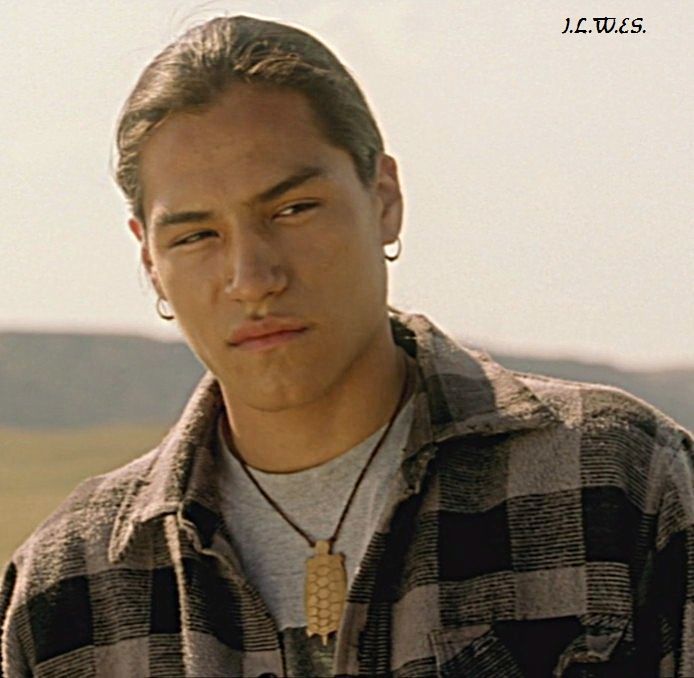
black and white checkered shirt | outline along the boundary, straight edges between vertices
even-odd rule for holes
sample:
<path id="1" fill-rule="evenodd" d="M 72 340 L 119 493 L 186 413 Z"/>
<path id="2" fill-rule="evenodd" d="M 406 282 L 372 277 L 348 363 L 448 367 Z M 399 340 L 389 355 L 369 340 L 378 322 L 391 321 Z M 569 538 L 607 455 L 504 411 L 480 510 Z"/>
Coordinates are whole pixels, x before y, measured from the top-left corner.
<path id="1" fill-rule="evenodd" d="M 333 671 L 338 676 L 463 676 L 499 678 L 521 676 L 694 676 L 694 472 L 691 434 L 651 406 L 619 389 L 512 372 L 501 367 L 485 354 L 458 346 L 422 316 L 401 314 L 391 318 L 395 339 L 418 363 L 419 379 L 413 423 L 401 468 L 401 481 L 358 569 L 335 643 Z M 261 597 L 244 579 L 219 512 L 215 479 L 215 423 L 223 403 L 217 381 L 207 372 L 179 420 L 156 449 L 116 471 L 85 481 L 15 554 L 5 572 L 0 601 L 2 628 L 2 676 L 285 676 L 287 649 Z"/>

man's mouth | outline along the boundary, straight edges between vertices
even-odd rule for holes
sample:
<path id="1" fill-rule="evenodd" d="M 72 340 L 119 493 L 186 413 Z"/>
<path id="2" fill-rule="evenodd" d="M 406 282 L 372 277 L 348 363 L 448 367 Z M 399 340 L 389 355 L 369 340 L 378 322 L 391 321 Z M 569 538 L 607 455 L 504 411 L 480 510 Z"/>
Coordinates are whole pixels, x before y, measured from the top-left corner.
<path id="1" fill-rule="evenodd" d="M 270 315 L 258 320 L 247 320 L 241 323 L 231 334 L 228 341 L 231 346 L 239 349 L 256 351 L 270 349 L 291 342 L 309 329 L 306 322 L 295 317 L 276 315 Z"/>
<path id="2" fill-rule="evenodd" d="M 306 332 L 308 328 L 303 328 L 296 330 L 285 330 L 246 339 L 238 343 L 233 344 L 233 347 L 241 350 L 254 351 L 266 350 L 289 343 Z"/>

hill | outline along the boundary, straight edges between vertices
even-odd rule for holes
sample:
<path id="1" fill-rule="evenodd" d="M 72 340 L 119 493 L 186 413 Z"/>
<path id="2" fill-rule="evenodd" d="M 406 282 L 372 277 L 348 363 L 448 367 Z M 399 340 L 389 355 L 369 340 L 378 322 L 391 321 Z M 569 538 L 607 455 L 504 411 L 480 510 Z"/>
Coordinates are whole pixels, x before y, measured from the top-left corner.
<path id="1" fill-rule="evenodd" d="M 93 334 L 31 333 L 7 332 L 0 334 L 0 426 L 31 429 L 75 428 L 123 424 L 158 424 L 172 422 L 177 416 L 204 369 L 184 343 L 166 342 L 143 337 Z"/>

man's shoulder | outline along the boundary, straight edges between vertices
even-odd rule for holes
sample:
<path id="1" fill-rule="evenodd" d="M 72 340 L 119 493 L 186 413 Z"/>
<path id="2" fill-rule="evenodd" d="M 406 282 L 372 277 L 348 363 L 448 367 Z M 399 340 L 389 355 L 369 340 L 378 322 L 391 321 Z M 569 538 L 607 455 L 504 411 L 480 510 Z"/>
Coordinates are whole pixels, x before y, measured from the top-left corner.
<path id="1" fill-rule="evenodd" d="M 587 495 L 603 493 L 623 493 L 642 511 L 655 514 L 661 508 L 660 497 L 669 492 L 675 493 L 680 504 L 694 506 L 694 489 L 691 482 L 691 471 L 694 466 L 694 444 L 691 432 L 652 404 L 621 388 L 604 384 L 569 380 L 529 373 L 513 372 L 515 376 L 556 414 L 557 424 L 537 432 L 537 444 L 544 447 L 547 459 L 553 456 L 576 469 L 578 485 Z"/>
<path id="2" fill-rule="evenodd" d="M 561 543 L 560 553 L 588 549 L 592 555 L 611 554 L 627 563 L 630 551 L 641 530 L 656 529 L 656 543 L 662 548 L 675 534 L 694 529 L 694 453 L 691 433 L 650 403 L 621 388 L 603 384 L 568 380 L 531 373 L 512 372 L 512 376 L 528 390 L 515 390 L 516 396 L 552 412 L 552 417 L 528 420 L 529 425 L 492 436 L 455 436 L 448 439 L 439 466 L 439 506 L 445 507 L 446 523 L 457 533 L 509 533 L 518 554 L 531 558 Z M 624 552 L 615 553 L 619 545 L 626 545 Z"/>
<path id="3" fill-rule="evenodd" d="M 537 397 L 555 413 L 561 425 L 597 435 L 602 430 L 607 435 L 612 431 L 628 431 L 656 445 L 677 448 L 691 444 L 691 433 L 668 415 L 651 403 L 622 388 L 606 384 L 566 379 L 534 373 L 512 371 L 513 375 L 523 383 Z"/>
<path id="4" fill-rule="evenodd" d="M 83 572 L 88 566 L 87 560 L 106 562 L 106 555 L 110 538 L 119 513 L 134 487 L 145 478 L 159 451 L 158 446 L 120 467 L 108 472 L 87 478 L 80 483 L 13 553 L 12 562 L 27 574 L 32 586 L 44 589 L 64 578 Z"/>

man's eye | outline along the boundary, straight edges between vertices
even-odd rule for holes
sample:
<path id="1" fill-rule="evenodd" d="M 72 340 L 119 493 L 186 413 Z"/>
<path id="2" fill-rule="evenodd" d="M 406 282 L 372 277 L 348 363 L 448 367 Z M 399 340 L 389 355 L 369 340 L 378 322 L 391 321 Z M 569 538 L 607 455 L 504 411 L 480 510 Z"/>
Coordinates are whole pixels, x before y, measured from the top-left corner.
<path id="1" fill-rule="evenodd" d="M 277 213 L 276 216 L 281 217 L 289 217 L 294 216 L 300 213 L 311 209 L 317 206 L 319 204 L 316 202 L 298 202 L 300 203 L 295 203 L 284 208 Z"/>
<path id="2" fill-rule="evenodd" d="M 174 246 L 177 246 L 187 244 L 191 244 L 197 242 L 204 237 L 210 235 L 214 235 L 214 231 L 204 231 L 193 234 L 177 242 Z"/>

